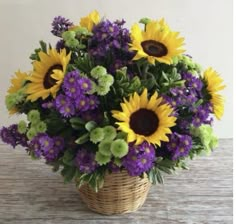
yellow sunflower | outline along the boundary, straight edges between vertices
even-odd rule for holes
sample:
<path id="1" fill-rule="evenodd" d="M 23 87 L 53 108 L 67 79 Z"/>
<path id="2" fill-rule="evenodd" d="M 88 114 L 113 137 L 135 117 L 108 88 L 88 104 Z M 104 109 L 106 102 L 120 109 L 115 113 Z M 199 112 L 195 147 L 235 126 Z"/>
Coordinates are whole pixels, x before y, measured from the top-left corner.
<path id="1" fill-rule="evenodd" d="M 162 63 L 171 64 L 172 62 L 172 58 L 184 52 L 182 47 L 184 43 L 184 38 L 180 37 L 178 32 L 174 32 L 170 30 L 169 26 L 165 22 L 163 18 L 162 20 L 158 21 L 153 21 L 149 22 L 146 26 L 146 30 L 143 32 L 138 24 L 134 24 L 131 30 L 131 36 L 132 42 L 130 45 L 130 49 L 137 52 L 133 60 L 137 60 L 141 58 L 146 58 L 151 64 L 155 64 L 155 61 L 158 61 Z"/>
<path id="2" fill-rule="evenodd" d="M 64 48 L 59 54 L 56 49 L 50 49 L 48 54 L 41 51 L 39 54 L 40 61 L 35 61 L 33 64 L 34 70 L 31 76 L 28 77 L 27 80 L 31 81 L 27 86 L 26 93 L 29 94 L 27 100 L 35 101 L 39 98 L 45 99 L 51 94 L 54 98 L 59 89 L 64 77 L 66 70 L 68 64 L 70 60 L 70 54 L 66 55 L 66 51 Z"/>
<path id="3" fill-rule="evenodd" d="M 123 103 L 121 105 L 122 111 L 112 110 L 112 116 L 121 122 L 115 122 L 119 126 L 118 129 L 128 134 L 127 139 L 128 142 L 132 142 L 136 141 L 135 145 L 139 145 L 144 141 L 154 144 L 161 146 L 161 141 L 170 141 L 166 135 L 171 133 L 170 127 L 175 126 L 176 117 L 171 116 L 173 109 L 167 104 L 162 104 L 162 99 L 160 96 L 158 99 L 158 94 L 156 91 L 148 100 L 147 93 L 147 89 L 145 89 L 140 97 L 136 92 L 130 97 L 128 102 L 125 98 Z"/>
<path id="4" fill-rule="evenodd" d="M 81 18 L 80 22 L 80 26 L 84 27 L 88 29 L 88 31 L 92 31 L 93 27 L 100 22 L 100 17 L 99 13 L 95 10 L 91 12 L 88 16 Z"/>
<path id="5" fill-rule="evenodd" d="M 204 71 L 203 77 L 206 83 L 208 92 L 209 92 L 211 98 L 210 101 L 211 102 L 213 107 L 213 111 L 215 115 L 218 120 L 223 116 L 224 110 L 224 101 L 223 97 L 219 94 L 217 92 L 225 88 L 227 86 L 223 85 L 223 80 L 217 72 L 211 68 L 208 68 L 208 69 Z"/>
<path id="6" fill-rule="evenodd" d="M 10 94 L 15 93 L 23 87 L 25 83 L 27 76 L 28 76 L 27 73 L 23 73 L 19 71 L 17 71 L 16 73 L 15 71 L 15 75 L 11 80 L 11 84 L 12 84 L 9 88 L 7 92 Z"/>

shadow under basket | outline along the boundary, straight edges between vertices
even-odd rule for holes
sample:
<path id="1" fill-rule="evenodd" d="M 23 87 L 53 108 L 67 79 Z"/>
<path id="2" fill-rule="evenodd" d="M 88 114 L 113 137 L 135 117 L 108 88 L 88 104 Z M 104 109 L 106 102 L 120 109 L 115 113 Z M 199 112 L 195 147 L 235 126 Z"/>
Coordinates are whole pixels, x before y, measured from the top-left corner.
<path id="1" fill-rule="evenodd" d="M 107 215 L 128 213 L 135 211 L 143 205 L 145 201 L 151 185 L 147 177 L 142 178 L 138 177 L 133 177 L 128 175 L 127 171 L 120 171 L 122 172 L 108 174 L 108 172 L 105 176 L 103 189 L 102 187 L 97 193 L 94 191 L 86 184 L 80 187 L 79 194 L 82 200 L 87 206 L 90 209 L 98 213 Z"/>

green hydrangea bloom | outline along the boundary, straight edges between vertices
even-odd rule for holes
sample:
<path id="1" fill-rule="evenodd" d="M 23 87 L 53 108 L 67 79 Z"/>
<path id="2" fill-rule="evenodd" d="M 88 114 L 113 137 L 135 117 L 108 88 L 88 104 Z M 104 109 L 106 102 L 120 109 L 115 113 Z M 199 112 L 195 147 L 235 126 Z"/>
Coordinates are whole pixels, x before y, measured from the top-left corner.
<path id="1" fill-rule="evenodd" d="M 112 126 L 110 124 L 109 126 L 105 126 L 103 129 L 105 137 L 104 135 L 104 139 L 106 140 L 114 140 L 117 134 L 116 130 L 117 129 Z"/>
<path id="2" fill-rule="evenodd" d="M 95 159 L 99 165 L 105 165 L 109 162 L 111 161 L 111 156 L 106 156 L 102 154 L 98 151 L 96 153 Z"/>
<path id="3" fill-rule="evenodd" d="M 122 139 L 118 139 L 114 141 L 113 141 L 111 145 L 111 151 L 114 156 L 114 157 L 121 158 L 125 156 L 128 152 L 128 146 L 127 142 Z"/>
<path id="4" fill-rule="evenodd" d="M 21 120 L 18 124 L 18 132 L 22 134 L 26 133 L 27 129 L 27 123 L 23 120 Z"/>
<path id="5" fill-rule="evenodd" d="M 90 141 L 91 141 L 96 144 L 96 143 L 101 142 L 104 138 L 104 133 L 103 128 L 97 128 L 93 129 L 90 133 Z"/>
<path id="6" fill-rule="evenodd" d="M 97 79 L 102 76 L 107 74 L 107 71 L 105 67 L 101 66 L 97 66 L 91 70 L 91 76 L 96 79 Z"/>
<path id="7" fill-rule="evenodd" d="M 37 135 L 37 132 L 35 128 L 31 127 L 27 132 L 27 134 L 26 134 L 28 139 L 30 140 Z"/>
<path id="8" fill-rule="evenodd" d="M 206 150 L 207 153 L 209 154 L 213 148 L 215 148 L 218 144 L 218 138 L 214 135 L 212 127 L 209 125 L 201 125 L 201 126 L 197 128 L 195 127 L 191 127 L 191 134 L 196 137 L 199 137 Z"/>
<path id="9" fill-rule="evenodd" d="M 107 156 L 111 156 L 111 147 L 112 141 L 103 140 L 98 146 L 99 152 L 104 155 Z"/>
<path id="10" fill-rule="evenodd" d="M 40 121 L 40 114 L 38 110 L 31 110 L 27 115 L 28 120 L 33 123 L 35 124 Z"/>

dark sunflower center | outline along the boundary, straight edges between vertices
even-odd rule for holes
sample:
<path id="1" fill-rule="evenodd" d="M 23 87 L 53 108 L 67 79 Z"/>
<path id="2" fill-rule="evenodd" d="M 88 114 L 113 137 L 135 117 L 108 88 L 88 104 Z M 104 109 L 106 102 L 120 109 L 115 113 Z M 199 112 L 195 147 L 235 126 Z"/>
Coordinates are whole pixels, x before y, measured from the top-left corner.
<path id="1" fill-rule="evenodd" d="M 45 89 L 49 89 L 53 86 L 54 86 L 57 80 L 56 80 L 50 76 L 54 73 L 53 72 L 54 69 L 63 70 L 63 69 L 62 65 L 58 64 L 57 64 L 55 65 L 54 65 L 50 67 L 45 75 L 43 84 Z"/>
<path id="2" fill-rule="evenodd" d="M 167 55 L 168 51 L 167 47 L 163 44 L 157 41 L 151 40 L 146 40 L 148 41 L 143 41 L 141 44 L 142 47 L 144 52 L 151 56 L 160 57 Z"/>
<path id="3" fill-rule="evenodd" d="M 158 128 L 159 120 L 157 116 L 153 111 L 146 109 L 140 109 L 132 114 L 130 118 L 130 128 L 137 134 L 148 136 L 152 135 L 157 129 Z"/>

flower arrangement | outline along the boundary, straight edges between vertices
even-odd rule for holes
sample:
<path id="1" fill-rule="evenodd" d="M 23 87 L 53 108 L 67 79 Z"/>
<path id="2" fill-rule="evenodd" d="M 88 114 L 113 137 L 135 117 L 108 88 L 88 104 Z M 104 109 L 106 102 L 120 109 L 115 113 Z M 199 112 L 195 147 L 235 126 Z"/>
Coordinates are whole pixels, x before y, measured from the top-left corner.
<path id="1" fill-rule="evenodd" d="M 111 21 L 100 17 L 97 11 L 93 11 L 87 16 L 81 19 L 78 25 L 60 16 L 55 18 L 52 23 L 52 34 L 60 38 L 55 47 L 40 40 L 40 45 L 30 57 L 32 61 L 32 71 L 26 72 L 17 71 L 11 81 L 12 84 L 8 91 L 5 102 L 10 114 L 27 114 L 27 121 L 23 120 L 8 127 L 2 127 L 0 134 L 2 141 L 13 146 L 22 145 L 33 159 L 43 158 L 47 164 L 52 166 L 54 171 L 60 171 L 66 182 L 75 181 L 78 188 L 86 182 L 97 192 L 103 185 L 104 176 L 107 171 L 111 173 L 126 169 L 130 176 L 147 176 L 151 183 L 163 182 L 162 173 L 171 173 L 179 168 L 187 169 L 186 160 L 200 154 L 209 153 L 217 144 L 217 139 L 212 130 L 213 115 L 218 119 L 222 117 L 224 109 L 223 98 L 218 92 L 224 88 L 223 81 L 219 74 L 211 68 L 204 70 L 188 55 L 184 53 L 184 38 L 177 32 L 172 30 L 163 19 L 153 20 L 144 17 L 129 30 L 124 27 L 125 20 Z"/>

